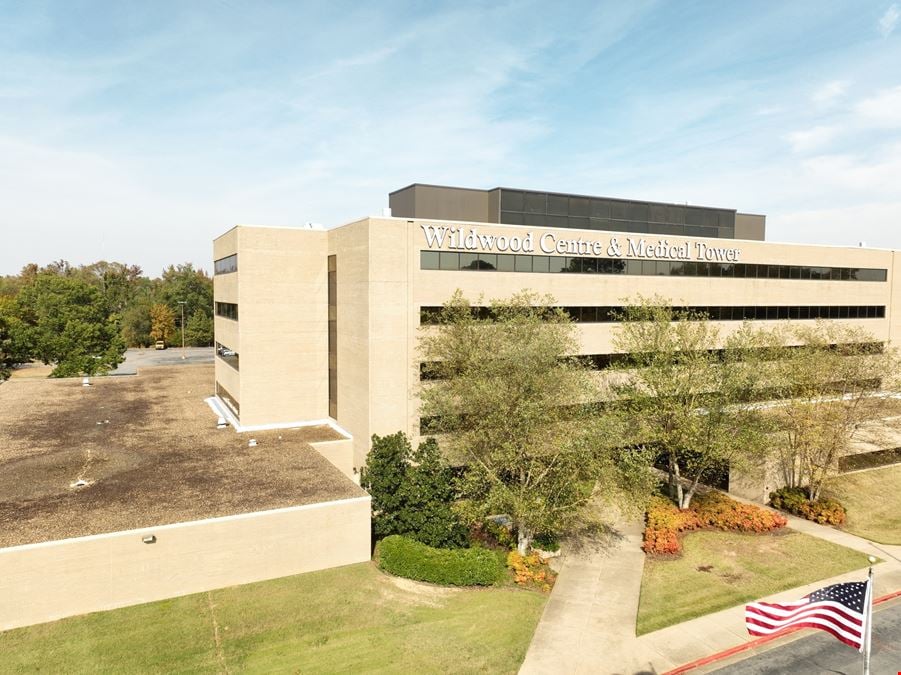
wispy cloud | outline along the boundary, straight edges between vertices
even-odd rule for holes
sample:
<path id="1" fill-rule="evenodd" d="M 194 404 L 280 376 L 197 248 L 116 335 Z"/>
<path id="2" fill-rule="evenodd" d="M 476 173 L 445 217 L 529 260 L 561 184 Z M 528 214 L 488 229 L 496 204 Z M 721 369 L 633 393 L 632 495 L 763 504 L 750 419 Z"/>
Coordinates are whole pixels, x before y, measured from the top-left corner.
<path id="1" fill-rule="evenodd" d="M 846 80 L 834 80 L 824 84 L 812 93 L 811 99 L 814 103 L 825 107 L 833 104 L 845 95 L 849 87 L 850 82 Z"/>
<path id="2" fill-rule="evenodd" d="M 177 256 L 208 266 L 211 238 L 236 222 L 288 225 L 312 221 L 335 225 L 382 208 L 388 191 L 414 181 L 490 187 L 499 184 L 669 201 L 716 204 L 770 214 L 774 229 L 782 215 L 814 212 L 827 224 L 829 208 L 885 213 L 878 205 L 897 202 L 897 156 L 883 152 L 900 142 L 899 40 L 873 40 L 873 22 L 855 23 L 862 10 L 845 2 L 813 14 L 807 5 L 722 3 L 709 12 L 660 2 L 601 3 L 579 0 L 553 7 L 539 1 L 410 3 L 400 0 L 351 5 L 232 0 L 212 10 L 192 3 L 129 3 L 114 11 L 56 3 L 43 8 L 0 0 L 0 64 L 0 230 L 21 233 L 14 246 L 0 247 L 0 274 L 14 271 L 30 260 L 87 262 L 99 255 L 135 262 L 154 272 Z M 811 33 L 835 48 L 820 53 L 800 47 Z M 874 18 L 885 11 L 884 0 L 863 0 Z M 898 20 L 886 12 L 889 33 Z M 829 241 L 813 231 L 809 241 Z"/>
<path id="3" fill-rule="evenodd" d="M 888 7 L 884 14 L 880 18 L 878 22 L 878 30 L 884 39 L 885 38 L 892 34 L 901 18 L 901 11 L 896 3 L 894 3 Z"/>
<path id="4" fill-rule="evenodd" d="M 881 90 L 874 95 L 859 102 L 856 107 L 857 112 L 864 122 L 873 127 L 889 129 L 901 128 L 901 86 Z"/>
<path id="5" fill-rule="evenodd" d="M 836 137 L 838 130 L 835 126 L 820 125 L 811 128 L 795 131 L 788 134 L 785 137 L 791 146 L 793 152 L 798 153 L 805 153 L 821 149 Z"/>

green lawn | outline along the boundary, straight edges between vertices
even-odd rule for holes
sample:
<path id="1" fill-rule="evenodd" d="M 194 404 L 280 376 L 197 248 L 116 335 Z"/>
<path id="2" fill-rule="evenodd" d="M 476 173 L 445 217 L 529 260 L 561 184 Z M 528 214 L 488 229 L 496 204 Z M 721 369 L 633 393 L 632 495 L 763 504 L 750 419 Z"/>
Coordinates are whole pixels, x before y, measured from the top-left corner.
<path id="1" fill-rule="evenodd" d="M 847 510 L 847 521 L 844 529 L 859 536 L 885 544 L 901 545 L 901 464 L 839 476 L 831 480 L 826 491 L 827 495 L 839 499 Z"/>
<path id="2" fill-rule="evenodd" d="M 688 534 L 683 541 L 684 555 L 674 560 L 646 559 L 642 583 L 637 629 L 639 635 L 784 590 L 867 566 L 866 557 L 861 553 L 797 532 L 787 532 L 763 535 L 751 535 L 714 531 L 702 531 Z"/>
<path id="3" fill-rule="evenodd" d="M 0 633 L 0 672 L 93 673 L 204 673 L 208 672 L 255 673 L 414 672 L 421 673 L 462 672 L 514 673 L 518 670 L 548 596 L 513 588 L 455 589 L 436 587 L 389 577 L 367 563 L 62 620 L 57 622 Z"/>

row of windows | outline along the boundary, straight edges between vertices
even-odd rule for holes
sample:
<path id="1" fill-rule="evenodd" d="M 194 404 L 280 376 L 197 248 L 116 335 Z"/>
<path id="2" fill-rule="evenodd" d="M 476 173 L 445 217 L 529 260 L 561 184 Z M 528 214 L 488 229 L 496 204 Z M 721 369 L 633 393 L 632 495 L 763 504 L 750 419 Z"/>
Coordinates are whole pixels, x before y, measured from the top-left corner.
<path id="1" fill-rule="evenodd" d="M 216 341 L 215 347 L 217 356 L 236 370 L 239 370 L 239 357 L 238 353 Z"/>
<path id="2" fill-rule="evenodd" d="M 549 215 L 503 211 L 500 218 L 501 223 L 511 225 L 520 225 L 536 227 L 571 228 L 636 233 L 714 238 L 734 238 L 734 228 L 722 228 L 693 225 L 653 223 L 603 218 Z"/>
<path id="3" fill-rule="evenodd" d="M 422 250 L 420 254 L 420 268 L 426 270 L 525 272 L 547 273 L 620 274 L 650 276 L 672 276 L 785 279 L 872 281 L 887 281 L 887 269 L 732 263 L 689 261 L 685 262 L 649 260 L 509 254 L 468 253 Z"/>
<path id="4" fill-rule="evenodd" d="M 576 355 L 576 358 L 589 368 L 595 370 L 606 370 L 612 368 L 623 368 L 629 366 L 630 358 L 627 354 L 619 353 L 606 353 L 604 354 L 592 354 Z M 884 344 L 880 342 L 830 344 L 827 349 L 841 351 L 847 354 L 878 354 L 884 352 Z M 420 362 L 420 379 L 425 381 L 439 379 L 437 368 L 438 362 Z M 779 351 L 771 352 L 765 349 L 760 349 L 757 356 L 764 360 L 773 360 L 779 357 Z M 716 349 L 707 351 L 718 360 L 722 361 L 725 357 L 726 349 Z M 796 346 L 790 346 L 786 349 L 794 350 L 801 348 Z"/>
<path id="5" fill-rule="evenodd" d="M 885 306 L 839 306 L 697 306 L 674 308 L 674 311 L 690 311 L 701 318 L 705 316 L 711 320 L 720 321 L 784 320 L 839 319 L 878 319 L 885 318 Z M 622 321 L 622 315 L 625 308 L 621 306 L 566 306 L 562 308 L 574 322 L 587 323 L 612 323 Z M 420 310 L 420 324 L 425 325 L 435 325 L 439 323 L 443 308 L 438 306 L 422 306 Z M 471 308 L 474 316 L 481 319 L 490 319 L 492 315 L 491 307 L 480 306 Z"/>
<path id="6" fill-rule="evenodd" d="M 234 303 L 217 302 L 215 304 L 215 315 L 232 320 L 238 320 L 238 305 Z"/>
<path id="7" fill-rule="evenodd" d="M 658 223 L 692 225 L 716 228 L 734 228 L 735 212 L 731 210 L 669 204 L 653 203 L 571 195 L 501 189 L 501 212 L 515 212 L 529 214 L 542 214 Z"/>
<path id="8" fill-rule="evenodd" d="M 214 275 L 226 274 L 236 272 L 237 270 L 237 254 L 233 254 L 215 261 L 214 262 Z"/>
<path id="9" fill-rule="evenodd" d="M 799 387 L 763 387 L 743 392 L 733 400 L 737 403 L 754 403 L 790 399 L 799 395 L 803 390 Z M 882 389 L 882 380 L 878 378 L 861 380 L 839 380 L 823 383 L 816 389 L 823 395 L 843 394 L 849 387 L 860 388 L 874 393 Z M 457 425 L 449 419 L 445 419 L 435 416 L 424 416 L 419 419 L 419 430 L 421 434 L 440 434 L 454 431 Z M 630 404 L 629 400 L 607 400 L 589 404 L 591 408 L 599 412 L 627 409 Z M 715 394 L 699 395 L 697 401 L 699 407 L 705 407 Z M 567 409 L 575 411 L 577 406 L 561 406 L 565 416 Z"/>

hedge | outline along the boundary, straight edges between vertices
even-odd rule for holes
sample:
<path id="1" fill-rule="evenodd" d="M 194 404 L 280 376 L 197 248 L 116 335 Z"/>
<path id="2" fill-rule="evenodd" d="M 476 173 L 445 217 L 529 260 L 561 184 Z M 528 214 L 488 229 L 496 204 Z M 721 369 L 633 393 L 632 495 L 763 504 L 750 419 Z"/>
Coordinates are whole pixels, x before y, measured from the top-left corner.
<path id="1" fill-rule="evenodd" d="M 846 518 L 846 511 L 842 504 L 835 499 L 823 498 L 813 501 L 809 500 L 805 491 L 801 488 L 784 487 L 770 494 L 770 504 L 774 507 L 804 518 L 821 524 L 836 525 L 844 525 Z"/>
<path id="2" fill-rule="evenodd" d="M 722 493 L 712 491 L 695 496 L 689 509 L 681 510 L 668 499 L 661 497 L 652 498 L 647 509 L 643 547 L 646 553 L 658 555 L 679 555 L 682 549 L 679 533 L 700 529 L 714 529 L 752 533 L 770 532 L 785 526 L 787 522 L 785 517 L 757 506 L 738 502 Z"/>
<path id="3" fill-rule="evenodd" d="M 445 585 L 467 586 L 474 585 L 492 585 L 502 580 L 506 575 L 506 564 L 495 552 L 484 548 L 446 549 L 434 548 L 400 535 L 390 535 L 379 542 L 377 552 L 377 562 L 380 569 L 394 575 L 411 579 Z"/>

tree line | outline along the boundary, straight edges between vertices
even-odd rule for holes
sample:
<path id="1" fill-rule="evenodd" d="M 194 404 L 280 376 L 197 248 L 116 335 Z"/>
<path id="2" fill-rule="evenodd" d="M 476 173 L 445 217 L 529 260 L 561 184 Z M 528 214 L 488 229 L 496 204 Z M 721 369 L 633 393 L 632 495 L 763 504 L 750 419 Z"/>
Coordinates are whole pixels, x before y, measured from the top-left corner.
<path id="1" fill-rule="evenodd" d="M 588 503 L 598 496 L 613 499 L 622 509 L 642 504 L 657 487 L 657 475 L 665 475 L 665 488 L 679 508 L 688 508 L 700 485 L 724 469 L 762 471 L 767 462 L 778 467 L 787 485 L 804 489 L 813 501 L 863 428 L 886 416 L 894 401 L 883 393 L 896 390 L 900 362 L 895 352 L 858 327 L 837 322 L 782 322 L 776 327 L 759 328 L 748 322 L 724 334 L 718 324 L 661 298 L 636 298 L 626 305 L 611 338 L 617 356 L 608 370 L 599 371 L 580 356 L 579 330 L 552 298 L 525 292 L 492 304 L 488 315 L 472 312 L 473 304 L 458 291 L 442 309 L 435 326 L 423 326 L 419 344 L 424 376 L 420 390 L 421 434 L 437 434 L 450 461 L 461 468 L 455 509 L 464 522 L 477 522 L 495 514 L 507 514 L 515 524 L 520 552 L 527 550 L 535 534 L 564 534 L 586 517 Z"/>
<path id="2" fill-rule="evenodd" d="M 122 362 L 126 347 L 147 347 L 162 339 L 167 345 L 184 343 L 191 346 L 211 346 L 213 341 L 213 290 L 211 276 L 189 263 L 168 266 L 159 277 L 151 278 L 137 265 L 103 261 L 78 266 L 59 260 L 43 267 L 33 264 L 26 265 L 19 274 L 0 277 L 0 381 L 17 365 L 35 360 L 54 365 L 52 376 L 63 377 L 106 372 Z"/>

